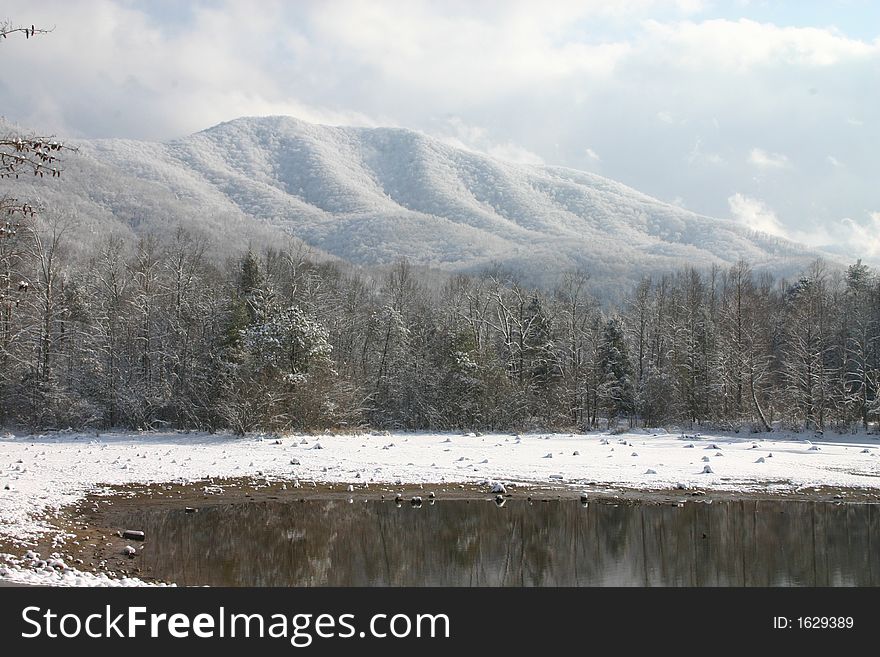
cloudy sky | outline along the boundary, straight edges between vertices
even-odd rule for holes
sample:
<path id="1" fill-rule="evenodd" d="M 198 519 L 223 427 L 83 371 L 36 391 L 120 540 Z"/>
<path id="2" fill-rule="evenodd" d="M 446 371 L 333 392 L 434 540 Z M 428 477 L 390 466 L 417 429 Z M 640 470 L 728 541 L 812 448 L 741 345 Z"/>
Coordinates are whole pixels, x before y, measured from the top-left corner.
<path id="1" fill-rule="evenodd" d="M 0 113 L 25 126 L 66 136 L 169 140 L 242 115 L 288 114 L 319 123 L 404 126 L 502 158 L 578 168 L 611 177 L 664 200 L 712 216 L 734 218 L 755 228 L 818 246 L 830 245 L 848 256 L 880 261 L 880 3 L 873 0 L 596 0 L 272 1 L 6 0 L 1 19 L 56 28 L 36 41 L 14 38 L 0 43 Z"/>

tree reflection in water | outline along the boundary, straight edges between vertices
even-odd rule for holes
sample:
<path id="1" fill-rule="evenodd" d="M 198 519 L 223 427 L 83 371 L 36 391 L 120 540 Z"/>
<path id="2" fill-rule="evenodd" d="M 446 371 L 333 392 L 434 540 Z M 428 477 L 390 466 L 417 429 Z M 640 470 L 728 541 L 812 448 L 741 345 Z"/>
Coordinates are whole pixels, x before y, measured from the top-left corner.
<path id="1" fill-rule="evenodd" d="M 512 499 L 499 509 L 492 501 L 443 500 L 417 508 L 376 501 L 257 502 L 203 507 L 198 514 L 185 514 L 184 510 L 148 509 L 127 515 L 126 524 L 147 530 L 148 540 L 141 558 L 156 577 L 186 585 L 265 586 L 667 586 L 877 585 L 880 581 L 877 505 L 811 502 L 741 501 L 673 505 L 592 503 L 585 507 L 575 500 L 536 502 Z"/>

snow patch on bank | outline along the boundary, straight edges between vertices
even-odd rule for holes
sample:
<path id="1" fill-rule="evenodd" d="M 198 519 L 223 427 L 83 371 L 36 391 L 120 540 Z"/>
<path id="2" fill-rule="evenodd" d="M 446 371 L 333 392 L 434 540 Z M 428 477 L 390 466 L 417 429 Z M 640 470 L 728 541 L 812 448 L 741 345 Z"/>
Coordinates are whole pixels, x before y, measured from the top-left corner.
<path id="1" fill-rule="evenodd" d="M 13 584 L 32 586 L 83 587 L 150 587 L 155 586 L 164 587 L 173 585 L 148 583 L 136 578 L 123 577 L 117 578 L 104 573 L 93 573 L 82 571 L 69 567 L 58 557 L 45 560 L 39 559 L 39 555 L 31 556 L 30 554 L 24 558 L 19 558 L 9 554 L 0 554 L 0 581 Z"/>

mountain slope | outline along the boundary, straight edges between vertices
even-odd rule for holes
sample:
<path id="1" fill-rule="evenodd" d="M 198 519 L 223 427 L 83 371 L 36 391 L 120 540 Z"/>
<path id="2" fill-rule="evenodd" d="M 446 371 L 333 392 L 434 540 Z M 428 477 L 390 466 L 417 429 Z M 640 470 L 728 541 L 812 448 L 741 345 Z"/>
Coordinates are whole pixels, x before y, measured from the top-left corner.
<path id="1" fill-rule="evenodd" d="M 733 222 L 702 216 L 657 200 L 604 177 L 558 167 L 513 164 L 454 147 L 409 130 L 318 126 L 286 117 L 241 118 L 167 144 L 111 140 L 80 142 L 80 155 L 69 157 L 63 183 L 37 184 L 56 203 L 138 229 L 184 220 L 242 240 L 252 230 L 272 239 L 283 231 L 326 253 L 360 264 L 384 264 L 404 256 L 417 263 L 446 270 L 476 270 L 496 263 L 520 270 L 533 279 L 548 277 L 565 268 L 586 266 L 600 284 L 611 285 L 632 281 L 643 273 L 667 271 L 681 265 L 730 264 L 743 257 L 759 268 L 791 273 L 816 255 L 798 244 L 755 233 Z"/>

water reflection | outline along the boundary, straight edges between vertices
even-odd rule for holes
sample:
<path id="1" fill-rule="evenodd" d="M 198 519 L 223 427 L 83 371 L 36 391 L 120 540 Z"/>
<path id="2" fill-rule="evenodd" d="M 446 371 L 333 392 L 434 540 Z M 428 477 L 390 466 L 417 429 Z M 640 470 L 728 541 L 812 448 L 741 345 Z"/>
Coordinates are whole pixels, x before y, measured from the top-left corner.
<path id="1" fill-rule="evenodd" d="M 376 501 L 257 502 L 201 508 L 200 513 L 155 509 L 130 513 L 126 525 L 145 529 L 149 538 L 141 558 L 157 577 L 188 585 L 243 586 L 374 586 L 378 585 L 543 586 L 686 586 L 877 585 L 880 581 L 880 531 L 877 506 L 802 502 L 741 501 L 672 505 L 592 503 L 586 506 L 574 500 L 529 503 L 511 498 L 501 508 L 491 501 L 441 501 L 416 507 Z"/>

